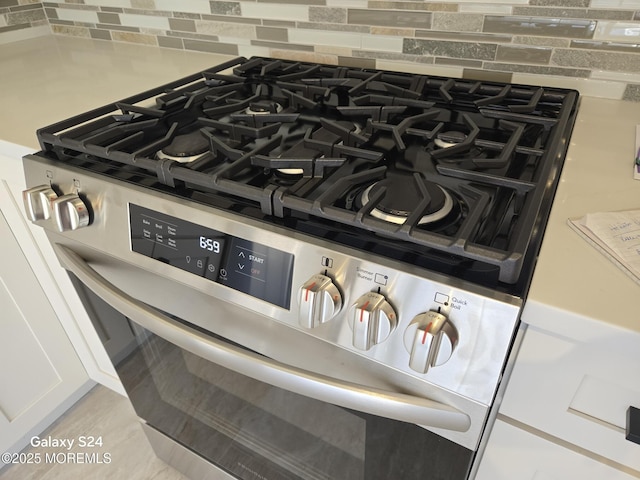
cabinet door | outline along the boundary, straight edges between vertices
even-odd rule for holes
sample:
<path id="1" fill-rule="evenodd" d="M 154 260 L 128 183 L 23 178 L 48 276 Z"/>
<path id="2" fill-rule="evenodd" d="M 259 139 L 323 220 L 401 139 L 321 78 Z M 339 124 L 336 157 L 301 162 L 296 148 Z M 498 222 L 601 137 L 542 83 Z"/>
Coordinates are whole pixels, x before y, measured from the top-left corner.
<path id="1" fill-rule="evenodd" d="M 22 166 L 22 156 L 33 153 L 32 149 L 0 140 L 0 179 L 4 181 L 0 183 L 0 205 L 7 221 L 24 253 L 42 288 L 88 375 L 93 380 L 102 384 L 123 395 L 124 391 L 106 351 L 84 305 L 66 271 L 60 265 L 42 227 L 31 224 L 26 220 L 22 203 L 22 191 L 26 188 Z"/>
<path id="2" fill-rule="evenodd" d="M 500 414 L 580 448 L 634 470 L 640 473 L 640 446 L 625 439 L 626 413 L 629 406 L 640 406 L 640 334 L 612 328 L 604 334 L 578 341 L 529 326 L 517 355 L 515 365 L 510 377 L 500 409 Z"/>
<path id="3" fill-rule="evenodd" d="M 1 196 L 0 211 L 0 452 L 17 452 L 26 445 L 31 435 L 39 433 L 57 418 L 92 386 L 82 365 L 27 260 L 7 220 L 4 212 L 15 215 L 16 204 L 7 200 L 8 185 L 0 181 Z"/>
<path id="4" fill-rule="evenodd" d="M 481 459 L 475 480 L 569 480 L 573 479 L 588 480 L 637 480 L 637 472 L 620 465 L 609 465 L 597 460 L 588 453 L 572 446 L 555 443 L 551 437 L 543 438 L 498 419 L 493 428 L 487 446 Z"/>

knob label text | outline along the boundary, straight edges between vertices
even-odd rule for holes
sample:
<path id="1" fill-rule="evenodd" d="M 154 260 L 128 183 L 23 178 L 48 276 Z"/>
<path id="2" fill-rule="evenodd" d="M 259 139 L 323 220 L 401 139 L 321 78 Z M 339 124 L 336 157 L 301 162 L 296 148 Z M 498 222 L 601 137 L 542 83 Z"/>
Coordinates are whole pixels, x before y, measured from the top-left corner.
<path id="1" fill-rule="evenodd" d="M 373 280 L 374 273 L 370 271 L 358 267 L 356 268 L 358 277 L 369 281 Z"/>
<path id="2" fill-rule="evenodd" d="M 466 300 L 458 298 L 454 296 L 453 296 L 451 300 L 451 306 L 453 309 L 460 310 L 462 306 L 467 306 L 468 304 Z"/>

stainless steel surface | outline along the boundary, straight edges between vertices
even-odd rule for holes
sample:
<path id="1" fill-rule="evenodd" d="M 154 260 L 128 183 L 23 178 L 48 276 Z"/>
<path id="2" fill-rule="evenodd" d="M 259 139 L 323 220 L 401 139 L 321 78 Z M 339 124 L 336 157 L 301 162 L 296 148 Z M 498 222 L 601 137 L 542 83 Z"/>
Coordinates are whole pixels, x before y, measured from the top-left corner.
<path id="1" fill-rule="evenodd" d="M 46 220 L 50 218 L 52 213 L 52 206 L 51 204 L 58 196 L 48 184 L 46 185 L 41 185 L 28 189 L 23 192 L 23 199 L 26 215 L 33 223 L 41 220 Z"/>
<path id="2" fill-rule="evenodd" d="M 385 341 L 396 327 L 397 323 L 397 317 L 396 313 L 385 297 L 379 293 L 372 292 L 368 292 L 357 299 L 351 310 L 351 314 L 349 318 L 349 323 L 353 331 L 352 342 L 353 346 L 360 350 L 370 350 L 373 346 L 381 343 Z"/>
<path id="3" fill-rule="evenodd" d="M 460 431 L 468 431 L 470 424 L 469 416 L 450 407 L 428 399 L 376 389 L 329 378 L 279 363 L 215 339 L 197 331 L 188 329 L 178 322 L 124 293 L 100 276 L 79 256 L 64 246 L 54 245 L 56 252 L 64 267 L 73 273 L 96 294 L 132 321 L 173 344 L 205 359 L 243 375 L 301 395 L 359 411 L 405 422 Z"/>
<path id="4" fill-rule="evenodd" d="M 434 311 L 429 311 L 415 317 L 405 332 L 405 345 L 410 354 L 410 367 L 420 373 L 427 373 L 430 368 L 442 365 L 449 360 L 458 342 L 458 334 L 455 328 L 445 315 Z"/>
<path id="5" fill-rule="evenodd" d="M 142 429 L 157 456 L 166 463 L 183 474 L 191 480 L 234 480 L 235 478 L 218 468 L 201 457 L 145 423 L 141 421 Z"/>
<path id="6" fill-rule="evenodd" d="M 521 301 L 514 297 L 435 274 L 418 268 L 340 246 L 175 197 L 69 168 L 65 169 L 41 157 L 25 157 L 24 164 L 28 185 L 53 184 L 60 192 L 79 191 L 92 210 L 92 223 L 88 227 L 60 234 L 53 220 L 40 221 L 52 242 L 66 245 L 79 254 L 102 276 L 137 299 L 246 346 L 282 363 L 331 377 L 338 373 L 340 380 L 423 397 L 468 414 L 471 424 L 466 433 L 432 427 L 428 429 L 473 450 L 477 446 L 518 318 Z M 129 203 L 134 204 L 290 253 L 295 256 L 292 287 L 297 293 L 315 275 L 321 274 L 330 278 L 343 297 L 343 306 L 332 319 L 311 329 L 300 325 L 300 305 L 295 291 L 288 309 L 279 307 L 131 251 L 129 235 Z M 409 354 L 404 343 L 404 333 L 415 316 L 439 307 L 459 333 L 458 345 L 448 362 L 422 375 L 409 366 Z M 365 351 L 353 346 L 353 331 L 348 322 L 357 299 L 370 292 L 382 294 L 395 309 L 397 327 L 385 340 Z M 233 318 L 235 322 L 224 322 L 224 318 Z"/>
<path id="7" fill-rule="evenodd" d="M 300 325 L 306 328 L 314 328 L 332 319 L 342 309 L 342 295 L 331 279 L 325 275 L 317 274 L 312 277 L 299 289 L 298 298 L 298 305 Z"/>
<path id="8" fill-rule="evenodd" d="M 87 207 L 77 194 L 70 193 L 59 197 L 52 202 L 52 205 L 58 230 L 63 232 L 88 226 L 90 217 Z"/>

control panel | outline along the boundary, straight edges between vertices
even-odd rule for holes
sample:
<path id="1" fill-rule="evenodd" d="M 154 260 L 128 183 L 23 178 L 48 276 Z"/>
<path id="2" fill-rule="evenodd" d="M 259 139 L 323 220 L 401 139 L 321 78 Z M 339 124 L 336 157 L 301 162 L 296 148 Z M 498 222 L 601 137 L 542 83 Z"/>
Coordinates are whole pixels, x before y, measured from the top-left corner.
<path id="1" fill-rule="evenodd" d="M 321 249 L 303 259 L 297 259 L 296 269 L 316 269 L 310 276 L 296 279 L 299 283 L 291 315 L 283 317 L 284 322 L 309 334 L 424 380 L 455 391 L 464 390 L 469 396 L 482 402 L 490 402 L 496 386 L 517 325 L 519 310 L 517 302 L 501 301 L 471 290 L 453 286 L 445 280 L 440 282 L 402 270 Z"/>
<path id="2" fill-rule="evenodd" d="M 421 374 L 427 373 L 429 369 L 443 365 L 451 358 L 458 343 L 458 331 L 453 323 L 442 311 L 442 306 L 435 310 L 431 310 L 415 315 L 402 332 L 404 346 L 408 354 L 407 363 L 412 370 Z M 354 300 L 347 310 L 347 321 L 351 331 L 350 346 L 361 351 L 369 351 L 375 346 L 384 343 L 398 326 L 398 315 L 386 297 L 379 291 L 368 291 Z M 316 274 L 304 283 L 298 291 L 298 315 L 299 325 L 306 329 L 312 329 L 331 321 L 341 312 L 343 297 L 335 281 L 326 274 Z M 441 301 L 448 306 L 448 295 L 436 293 L 433 302 Z M 380 279 L 385 285 L 389 279 L 388 275 L 377 274 L 370 277 Z"/>
<path id="3" fill-rule="evenodd" d="M 133 251 L 162 262 L 284 308 L 289 308 L 294 256 L 292 254 L 255 242 L 208 228 L 197 224 L 136 205 L 129 203 L 131 247 Z"/>
<path id="4" fill-rule="evenodd" d="M 432 274 L 427 271 L 317 239 L 245 218 L 233 213 L 178 203 L 173 199 L 157 193 L 106 182 L 77 173 L 52 172 L 53 187 L 44 183 L 50 178 L 46 169 L 40 169 L 38 186 L 24 191 L 25 210 L 29 219 L 46 228 L 169 279 L 173 279 L 210 297 L 206 301 L 209 307 L 217 302 L 230 302 L 257 313 L 264 322 L 278 322 L 313 337 L 448 390 L 461 393 L 479 402 L 490 404 L 518 323 L 521 300 Z M 175 314 L 189 321 L 189 309 Z"/>

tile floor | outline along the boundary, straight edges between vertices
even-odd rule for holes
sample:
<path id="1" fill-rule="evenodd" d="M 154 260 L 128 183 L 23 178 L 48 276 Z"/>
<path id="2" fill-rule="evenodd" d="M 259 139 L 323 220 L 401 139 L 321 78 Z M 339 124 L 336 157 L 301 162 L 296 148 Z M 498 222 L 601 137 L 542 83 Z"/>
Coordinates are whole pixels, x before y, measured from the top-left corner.
<path id="1" fill-rule="evenodd" d="M 186 478 L 160 460 L 156 458 L 139 424 L 135 414 L 127 399 L 99 384 L 93 389 L 48 429 L 39 438 L 76 439 L 76 444 L 67 451 L 83 458 L 85 453 L 105 462 L 101 464 L 69 463 L 61 452 L 67 453 L 66 447 L 31 447 L 24 452 L 40 453 L 41 464 L 30 464 L 12 465 L 0 471 L 0 480 L 44 480 L 71 479 L 186 480 Z M 81 436 L 102 437 L 102 446 L 79 448 L 78 443 Z M 45 461 L 47 454 L 54 457 L 56 461 Z"/>

